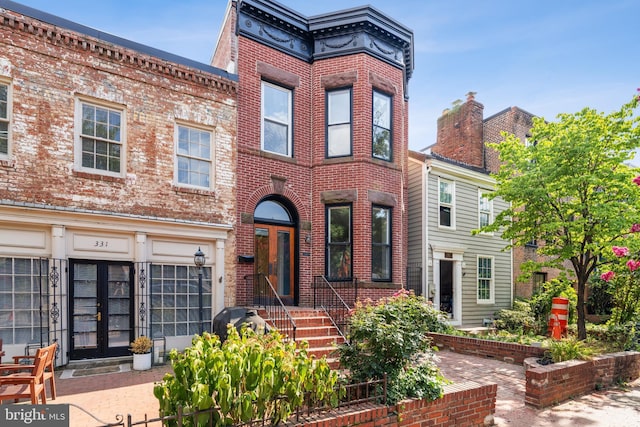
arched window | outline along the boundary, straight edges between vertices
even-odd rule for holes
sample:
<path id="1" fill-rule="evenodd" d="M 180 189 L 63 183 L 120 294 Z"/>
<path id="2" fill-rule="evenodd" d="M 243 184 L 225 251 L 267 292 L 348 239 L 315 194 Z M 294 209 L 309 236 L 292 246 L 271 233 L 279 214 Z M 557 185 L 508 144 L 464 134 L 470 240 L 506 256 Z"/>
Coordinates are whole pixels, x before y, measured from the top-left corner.
<path id="1" fill-rule="evenodd" d="M 281 204 L 273 200 L 265 200 L 256 207 L 254 214 L 254 220 L 261 221 L 288 223 L 293 223 L 293 220 L 288 210 Z"/>

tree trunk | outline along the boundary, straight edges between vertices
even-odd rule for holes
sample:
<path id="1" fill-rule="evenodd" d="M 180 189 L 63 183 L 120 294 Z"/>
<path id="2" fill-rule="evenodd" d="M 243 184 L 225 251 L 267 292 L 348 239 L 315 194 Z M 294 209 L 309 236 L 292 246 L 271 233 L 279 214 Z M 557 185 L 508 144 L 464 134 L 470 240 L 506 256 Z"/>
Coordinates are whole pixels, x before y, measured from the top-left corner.
<path id="1" fill-rule="evenodd" d="M 579 278 L 577 286 L 577 316 L 578 338 L 580 340 L 585 340 L 587 336 L 586 333 L 586 326 L 585 322 L 586 316 L 585 291 L 586 287 L 586 281 Z"/>

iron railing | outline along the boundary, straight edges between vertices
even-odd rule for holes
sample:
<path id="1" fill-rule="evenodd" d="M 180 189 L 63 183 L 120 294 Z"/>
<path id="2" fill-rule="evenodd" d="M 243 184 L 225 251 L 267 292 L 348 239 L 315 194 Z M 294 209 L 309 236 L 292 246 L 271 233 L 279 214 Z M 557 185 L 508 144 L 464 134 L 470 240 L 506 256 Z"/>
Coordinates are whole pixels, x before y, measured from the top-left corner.
<path id="1" fill-rule="evenodd" d="M 416 296 L 420 296 L 423 294 L 422 273 L 422 267 L 421 263 L 417 263 L 413 264 L 409 264 L 406 269 L 406 286 L 407 290 L 412 291 Z"/>
<path id="2" fill-rule="evenodd" d="M 325 276 L 315 276 L 313 281 L 314 295 L 314 308 L 320 308 L 325 311 L 346 342 L 348 342 L 348 316 L 357 299 L 357 279 L 350 281 L 341 281 L 329 282 Z"/>
<path id="3" fill-rule="evenodd" d="M 343 414 L 350 409 L 358 411 L 362 405 L 385 404 L 387 397 L 387 379 L 386 374 L 382 379 L 359 383 L 343 385 L 344 393 L 336 408 L 329 407 L 317 404 L 310 399 L 311 394 L 307 392 L 304 406 L 296 409 L 289 421 L 296 423 L 300 422 L 307 418 L 312 417 L 316 420 L 320 417 L 330 417 L 337 411 Z M 220 407 L 213 407 L 199 411 L 189 412 L 183 412 L 183 407 L 178 407 L 175 414 L 149 418 L 146 414 L 142 420 L 134 421 L 130 413 L 126 418 L 120 414 L 115 416 L 116 421 L 112 423 L 105 423 L 94 416 L 81 407 L 71 404 L 101 423 L 100 427 L 164 426 L 169 425 L 182 426 L 187 419 L 195 420 L 202 415 L 209 416 L 206 425 L 214 427 L 212 414 L 220 410 Z M 269 420 L 258 419 L 245 423 L 236 424 L 231 427 L 271 426 Z"/>
<path id="4" fill-rule="evenodd" d="M 280 297 L 268 278 L 263 274 L 245 275 L 245 280 L 249 289 L 253 289 L 253 302 L 255 306 L 263 308 L 267 315 L 267 320 L 284 335 L 285 340 L 296 340 L 296 323 Z"/>

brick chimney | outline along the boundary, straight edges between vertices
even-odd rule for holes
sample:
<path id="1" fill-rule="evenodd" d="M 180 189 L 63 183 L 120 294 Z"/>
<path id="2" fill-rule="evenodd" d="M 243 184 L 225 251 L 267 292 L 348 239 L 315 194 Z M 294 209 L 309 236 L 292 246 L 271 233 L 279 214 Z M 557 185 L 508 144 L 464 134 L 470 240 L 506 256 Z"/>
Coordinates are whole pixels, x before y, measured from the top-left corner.
<path id="1" fill-rule="evenodd" d="M 469 92 L 465 103 L 456 105 L 451 109 L 445 110 L 437 122 L 437 142 L 432 148 L 432 152 L 446 158 L 469 165 L 484 168 L 483 114 L 484 106 L 475 100 L 475 92 Z"/>

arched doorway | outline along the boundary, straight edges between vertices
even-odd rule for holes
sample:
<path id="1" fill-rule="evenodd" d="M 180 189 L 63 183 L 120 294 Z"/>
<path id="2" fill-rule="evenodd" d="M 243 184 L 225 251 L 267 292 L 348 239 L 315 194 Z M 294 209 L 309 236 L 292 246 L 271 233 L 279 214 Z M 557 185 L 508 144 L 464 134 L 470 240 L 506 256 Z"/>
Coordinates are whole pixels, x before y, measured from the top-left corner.
<path id="1" fill-rule="evenodd" d="M 297 305 L 298 299 L 298 293 L 296 275 L 296 242 L 297 216 L 294 208 L 285 200 L 273 197 L 269 197 L 262 200 L 257 206 L 254 212 L 255 273 L 266 275 L 285 304 Z"/>

